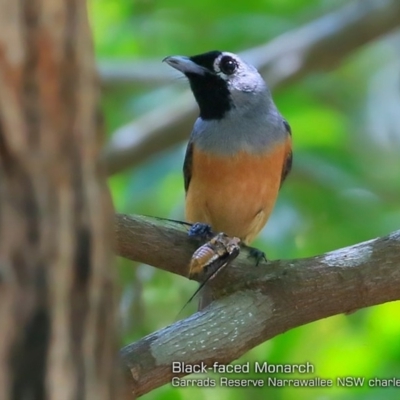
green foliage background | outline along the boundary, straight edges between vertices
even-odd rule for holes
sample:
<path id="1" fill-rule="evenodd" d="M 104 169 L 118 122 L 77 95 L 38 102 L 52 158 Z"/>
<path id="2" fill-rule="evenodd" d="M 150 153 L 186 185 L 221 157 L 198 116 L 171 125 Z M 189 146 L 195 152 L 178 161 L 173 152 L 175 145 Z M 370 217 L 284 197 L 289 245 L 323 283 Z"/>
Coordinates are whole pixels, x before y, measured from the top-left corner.
<path id="1" fill-rule="evenodd" d="M 294 143 L 294 169 L 282 190 L 273 215 L 255 245 L 267 251 L 269 258 L 296 258 L 310 256 L 379 236 L 399 228 L 400 214 L 400 116 L 398 60 L 399 37 L 378 41 L 358 50 L 331 73 L 311 73 L 304 79 L 274 93 L 275 102 L 292 127 Z M 90 0 L 89 8 L 98 60 L 162 58 L 172 54 L 194 54 L 214 49 L 237 52 L 265 42 L 337 8 L 346 1 L 331 0 L 227 1 L 180 2 L 176 0 L 117 0 Z M 316 322 L 287 332 L 255 348 L 237 362 L 303 363 L 308 361 L 315 365 L 315 374 L 306 377 L 336 378 L 347 376 L 400 378 L 400 303 L 395 302 L 359 311 L 349 316 L 341 315 Z M 196 288 L 196 283 L 149 267 L 119 260 L 121 291 L 122 336 L 121 345 L 132 341 L 173 322 L 182 306 Z M 184 143 L 153 157 L 138 167 L 112 177 L 109 182 L 117 211 L 182 219 L 184 194 L 181 172 L 184 147 Z M 217 399 L 226 400 L 246 398 L 296 399 L 300 396 L 309 399 L 399 399 L 400 388 L 312 388 L 214 389 L 188 388 L 176 389 L 166 385 L 146 395 L 145 399 Z M 103 92 L 103 104 L 109 135 L 115 129 L 151 109 L 174 99 L 178 92 L 186 88 L 185 80 L 172 80 L 167 86 L 140 88 L 133 86 L 108 87 Z M 195 303 L 186 312 L 195 311 Z"/>

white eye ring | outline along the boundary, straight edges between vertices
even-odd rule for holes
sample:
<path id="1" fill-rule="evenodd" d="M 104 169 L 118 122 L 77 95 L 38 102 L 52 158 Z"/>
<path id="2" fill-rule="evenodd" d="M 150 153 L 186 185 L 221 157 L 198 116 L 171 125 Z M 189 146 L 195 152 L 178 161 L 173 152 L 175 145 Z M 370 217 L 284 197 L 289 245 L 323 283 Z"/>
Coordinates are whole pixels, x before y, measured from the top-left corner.
<path id="1" fill-rule="evenodd" d="M 220 68 L 224 74 L 225 73 L 227 75 L 232 75 L 237 71 L 238 67 L 238 63 L 233 57 L 227 56 L 225 56 L 221 58 L 220 63 Z"/>
<path id="2" fill-rule="evenodd" d="M 220 67 L 219 68 L 220 61 L 223 56 L 224 55 L 219 55 L 221 56 L 218 56 L 215 60 L 213 64 L 213 70 L 214 70 L 216 74 L 222 74 Z"/>
<path id="3" fill-rule="evenodd" d="M 213 68 L 215 73 L 225 80 L 229 80 L 229 77 L 233 75 L 234 71 L 235 73 L 239 67 L 239 63 L 236 58 L 229 54 L 225 53 L 216 58 L 213 64 Z M 225 58 L 229 59 L 226 61 L 230 61 L 234 64 L 234 68 L 231 73 L 226 73 L 221 70 L 221 61 Z"/>

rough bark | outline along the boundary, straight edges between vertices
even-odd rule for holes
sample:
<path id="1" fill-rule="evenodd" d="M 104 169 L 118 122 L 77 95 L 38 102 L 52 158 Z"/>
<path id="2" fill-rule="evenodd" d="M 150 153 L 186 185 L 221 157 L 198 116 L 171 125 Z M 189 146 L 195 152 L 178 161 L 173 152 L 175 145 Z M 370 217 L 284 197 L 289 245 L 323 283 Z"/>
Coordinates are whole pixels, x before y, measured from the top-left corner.
<path id="1" fill-rule="evenodd" d="M 315 71 L 329 71 L 334 69 L 349 55 L 362 46 L 400 27 L 400 2 L 396 0 L 357 0 L 349 3 L 335 11 L 280 36 L 264 45 L 242 52 L 243 57 L 257 67 L 270 87 L 274 91 Z M 187 91 L 169 104 L 153 110 L 127 125 L 120 127 L 113 135 L 103 154 L 109 174 L 116 173 L 126 168 L 136 166 L 154 154 L 187 139 L 198 113 L 192 94 Z M 118 70 L 122 79 L 126 79 L 127 68 L 125 64 L 124 71 Z M 154 65 L 148 65 L 147 70 L 154 71 Z M 138 69 L 133 67 L 129 69 L 133 72 Z M 163 76 L 170 77 L 169 71 Z M 139 79 L 144 79 L 142 73 Z"/>
<path id="2" fill-rule="evenodd" d="M 298 326 L 337 314 L 400 299 L 400 230 L 387 236 L 306 259 L 273 261 L 254 267 L 253 261 L 248 259 L 245 251 L 211 282 L 213 293 L 217 300 L 208 307 L 186 319 L 153 333 L 121 350 L 121 357 L 132 373 L 132 386 L 137 397 L 172 380 L 171 364 L 175 361 L 182 361 L 188 364 L 204 363 L 209 366 L 216 362 L 229 363 L 259 344 L 281 333 Z M 184 224 L 147 217 L 116 215 L 116 253 L 130 259 L 140 261 L 186 277 L 190 257 L 197 244 L 186 235 L 187 228 Z"/>
<path id="3" fill-rule="evenodd" d="M 110 228 L 112 208 L 104 177 L 98 166 L 99 142 L 99 119 L 97 115 L 98 87 L 96 79 L 93 52 L 85 2 L 75 0 L 67 2 L 59 0 L 0 0 L 0 379 L 0 399 L 97 399 L 113 399 L 116 366 L 114 330 L 116 326 L 114 292 L 110 255 L 112 235 Z"/>

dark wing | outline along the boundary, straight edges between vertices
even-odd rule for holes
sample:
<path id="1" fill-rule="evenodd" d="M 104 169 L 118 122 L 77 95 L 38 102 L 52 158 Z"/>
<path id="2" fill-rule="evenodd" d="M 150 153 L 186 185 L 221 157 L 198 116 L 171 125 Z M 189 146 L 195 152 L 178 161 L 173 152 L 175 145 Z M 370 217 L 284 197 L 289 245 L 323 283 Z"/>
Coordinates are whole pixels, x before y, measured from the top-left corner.
<path id="1" fill-rule="evenodd" d="M 281 181 L 280 185 L 282 186 L 283 183 L 286 178 L 290 172 L 292 167 L 293 158 L 293 154 L 292 153 L 291 148 L 290 148 L 286 155 L 286 158 L 284 162 L 281 177 Z M 283 123 L 287 131 L 290 136 L 292 135 L 291 131 L 291 127 L 285 119 L 283 119 Z"/>
<path id="2" fill-rule="evenodd" d="M 291 128 L 288 122 L 284 119 L 283 118 L 283 123 L 285 127 L 287 132 L 288 132 L 290 136 L 292 135 Z"/>
<path id="3" fill-rule="evenodd" d="M 283 183 L 286 178 L 290 172 L 292 167 L 292 161 L 293 159 L 292 152 L 290 151 L 287 156 L 283 166 L 281 177 L 281 181 L 280 185 L 282 186 Z"/>
<path id="4" fill-rule="evenodd" d="M 183 167 L 184 181 L 185 192 L 189 191 L 188 190 L 192 174 L 193 148 L 193 142 L 189 141 L 186 151 Z"/>

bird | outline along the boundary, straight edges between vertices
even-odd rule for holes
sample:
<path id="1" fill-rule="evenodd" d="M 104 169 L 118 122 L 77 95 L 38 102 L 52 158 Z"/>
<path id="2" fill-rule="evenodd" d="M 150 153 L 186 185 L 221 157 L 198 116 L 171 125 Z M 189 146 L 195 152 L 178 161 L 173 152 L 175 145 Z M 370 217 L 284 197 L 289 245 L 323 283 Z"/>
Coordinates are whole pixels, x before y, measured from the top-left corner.
<path id="1" fill-rule="evenodd" d="M 229 52 L 215 50 L 192 56 L 167 56 L 163 61 L 186 76 L 199 109 L 199 115 L 194 124 L 187 146 L 183 167 L 185 195 L 185 217 L 187 222 L 207 224 L 216 232 L 223 232 L 230 236 L 239 238 L 245 245 L 249 246 L 265 225 L 275 205 L 279 190 L 292 168 L 292 135 L 290 126 L 277 109 L 268 86 L 256 68 L 237 55 Z"/>

